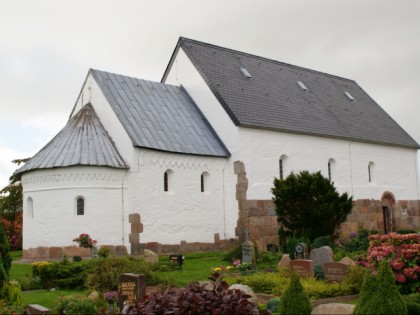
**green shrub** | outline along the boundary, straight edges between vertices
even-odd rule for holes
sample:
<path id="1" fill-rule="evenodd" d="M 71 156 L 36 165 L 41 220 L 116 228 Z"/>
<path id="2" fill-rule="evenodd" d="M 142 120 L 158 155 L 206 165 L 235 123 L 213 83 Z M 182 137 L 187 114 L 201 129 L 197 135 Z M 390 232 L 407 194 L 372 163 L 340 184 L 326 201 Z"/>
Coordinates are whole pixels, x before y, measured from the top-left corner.
<path id="1" fill-rule="evenodd" d="M 342 283 L 342 286 L 348 288 L 349 294 L 355 294 L 359 293 L 361 287 L 362 287 L 364 275 L 366 270 L 367 269 L 361 266 L 360 266 L 355 265 L 350 267 L 348 272 L 345 278 Z"/>
<path id="2" fill-rule="evenodd" d="M 110 249 L 105 247 L 101 247 L 97 252 L 97 255 L 101 258 L 108 258 L 110 255 Z"/>
<path id="3" fill-rule="evenodd" d="M 335 245 L 330 235 L 325 235 L 327 236 L 322 236 L 318 237 L 312 242 L 310 246 L 311 250 L 319 248 L 323 246 L 328 246 L 334 249 Z"/>
<path id="4" fill-rule="evenodd" d="M 323 269 L 321 265 L 315 265 L 314 270 L 315 278 L 319 280 L 325 279 L 325 274 Z"/>
<path id="5" fill-rule="evenodd" d="M 78 262 L 82 261 L 82 258 L 79 256 L 73 256 L 72 260 L 74 261 L 72 262 Z"/>
<path id="6" fill-rule="evenodd" d="M 10 246 L 3 227 L 3 225 L 0 221 L 0 287 L 2 287 L 3 283 L 7 282 L 9 279 L 9 272 L 11 267 L 12 261 L 12 257 L 10 251 Z"/>
<path id="7" fill-rule="evenodd" d="M 272 293 L 273 289 L 278 288 L 286 288 L 289 281 L 290 273 L 286 276 L 281 276 L 277 273 L 266 273 L 258 272 L 248 276 L 243 276 L 236 278 L 236 282 L 242 284 L 247 285 L 252 288 L 255 292 L 262 293 Z M 282 290 L 277 290 L 280 291 Z"/>
<path id="8" fill-rule="evenodd" d="M 369 246 L 369 241 L 368 236 L 373 234 L 377 234 L 377 231 L 372 230 L 370 232 L 366 229 L 361 228 L 363 229 L 360 229 L 356 236 L 342 243 L 343 247 L 346 252 L 364 251 L 368 251 L 367 250 Z"/>
<path id="9" fill-rule="evenodd" d="M 410 302 L 406 301 L 405 303 L 407 308 L 407 314 L 410 315 L 420 315 L 420 304 L 414 302 Z"/>
<path id="10" fill-rule="evenodd" d="M 67 306 L 65 310 L 65 314 L 68 315 L 81 315 L 79 314 L 88 315 L 95 315 L 99 312 L 97 308 L 93 302 L 89 300 L 75 300 L 70 303 Z"/>
<path id="11" fill-rule="evenodd" d="M 271 251 L 268 251 L 261 253 L 258 258 L 258 263 L 264 263 L 272 265 L 277 265 L 280 260 L 282 256 L 282 253 L 276 253 Z"/>
<path id="12" fill-rule="evenodd" d="M 377 275 L 373 276 L 369 270 L 366 272 L 357 305 L 353 314 L 357 315 L 362 314 L 366 315 L 375 314 L 389 314 L 402 315 L 407 314 L 407 308 L 399 292 L 395 283 L 395 279 L 390 266 L 387 261 L 383 261 L 377 270 Z"/>
<path id="13" fill-rule="evenodd" d="M 20 286 L 18 282 L 14 280 L 12 280 L 7 283 L 4 283 L 1 292 L 1 298 L 5 300 L 9 306 L 18 306 L 22 304 L 22 294 Z"/>
<path id="14" fill-rule="evenodd" d="M 286 241 L 286 243 L 287 251 L 289 255 L 291 260 L 294 260 L 295 258 L 295 249 L 296 245 L 300 242 L 299 239 L 292 236 L 289 236 Z"/>
<path id="15" fill-rule="evenodd" d="M 223 260 L 228 262 L 231 263 L 235 260 L 243 258 L 242 257 L 242 247 L 241 245 L 233 248 L 224 255 Z"/>
<path id="16" fill-rule="evenodd" d="M 306 314 L 310 315 L 312 310 L 309 298 L 304 292 L 303 288 L 300 282 L 299 276 L 295 273 L 293 273 L 288 287 L 281 299 L 280 304 L 280 308 L 279 306 L 280 311 L 279 313 L 283 315 L 290 314 L 292 315 L 299 314 L 305 315 Z"/>
<path id="17" fill-rule="evenodd" d="M 402 297 L 404 301 L 413 302 L 419 304 L 420 304 L 420 293 L 413 293 L 406 295 L 402 295 Z"/>
<path id="18" fill-rule="evenodd" d="M 270 299 L 267 303 L 267 309 L 273 313 L 277 313 L 279 312 L 280 298 L 272 298 L 274 299 Z"/>
<path id="19" fill-rule="evenodd" d="M 143 259 L 137 259 L 129 257 L 112 257 L 105 259 L 95 259 L 92 270 L 87 277 L 86 282 L 87 287 L 91 289 L 104 292 L 105 291 L 117 291 L 117 280 L 118 276 L 124 273 L 133 273 L 144 274 L 146 277 L 146 284 L 152 285 L 161 283 L 162 281 L 154 271 L 159 268 L 159 265 L 153 265 L 144 261 Z"/>
<path id="20" fill-rule="evenodd" d="M 414 230 L 410 229 L 401 229 L 397 231 L 397 233 L 402 234 L 407 234 L 418 233 Z"/>

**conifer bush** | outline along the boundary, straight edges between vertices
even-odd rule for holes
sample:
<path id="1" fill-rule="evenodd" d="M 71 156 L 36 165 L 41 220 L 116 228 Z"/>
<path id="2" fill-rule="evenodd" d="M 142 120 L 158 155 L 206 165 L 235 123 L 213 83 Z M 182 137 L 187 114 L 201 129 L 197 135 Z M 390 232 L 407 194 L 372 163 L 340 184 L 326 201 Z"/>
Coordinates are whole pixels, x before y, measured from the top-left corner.
<path id="1" fill-rule="evenodd" d="M 353 314 L 358 315 L 389 314 L 402 315 L 407 314 L 407 308 L 401 296 L 395 283 L 395 279 L 388 261 L 384 261 L 379 265 L 376 276 L 371 274 L 370 269 L 366 272 L 363 284 L 360 293 L 359 299 Z"/>
<path id="2" fill-rule="evenodd" d="M 304 293 L 302 285 L 301 285 L 299 276 L 295 273 L 293 273 L 290 282 L 289 286 L 281 298 L 280 302 L 279 313 L 282 315 L 290 315 L 299 314 L 304 315 L 306 314 L 311 315 L 312 308 L 308 296 Z"/>

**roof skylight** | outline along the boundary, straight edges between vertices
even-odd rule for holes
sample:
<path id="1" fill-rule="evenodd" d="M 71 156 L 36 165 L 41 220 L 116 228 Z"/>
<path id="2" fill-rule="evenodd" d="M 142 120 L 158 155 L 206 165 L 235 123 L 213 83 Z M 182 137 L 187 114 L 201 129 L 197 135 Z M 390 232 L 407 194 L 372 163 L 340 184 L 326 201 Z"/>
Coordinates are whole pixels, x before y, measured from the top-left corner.
<path id="1" fill-rule="evenodd" d="M 252 75 L 250 74 L 246 68 L 241 67 L 240 70 L 243 76 L 247 79 L 252 79 Z"/>
<path id="2" fill-rule="evenodd" d="M 308 89 L 303 82 L 299 81 L 297 81 L 298 86 L 304 91 L 306 91 L 304 92 L 308 91 Z"/>
<path id="3" fill-rule="evenodd" d="M 346 90 L 344 93 L 349 100 L 351 101 L 355 101 L 354 97 L 348 92 Z"/>

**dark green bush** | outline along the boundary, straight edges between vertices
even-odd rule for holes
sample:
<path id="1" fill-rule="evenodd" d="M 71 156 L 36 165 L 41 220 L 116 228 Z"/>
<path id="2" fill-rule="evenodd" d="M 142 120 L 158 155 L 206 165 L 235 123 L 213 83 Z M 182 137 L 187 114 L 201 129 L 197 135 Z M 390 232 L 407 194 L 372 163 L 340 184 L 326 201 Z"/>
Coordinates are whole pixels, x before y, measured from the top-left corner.
<path id="1" fill-rule="evenodd" d="M 376 314 L 402 315 L 407 314 L 407 308 L 399 292 L 395 283 L 395 278 L 389 265 L 388 262 L 384 261 L 379 266 L 376 277 L 372 275 L 370 270 L 366 271 L 362 287 L 360 292 L 359 299 L 353 314 L 357 315 L 361 314 L 365 315 Z"/>
<path id="2" fill-rule="evenodd" d="M 75 300 L 68 304 L 65 310 L 65 314 L 68 315 L 79 315 L 83 314 L 84 315 L 94 315 L 98 314 L 98 309 L 94 303 L 92 301 L 88 300 Z"/>
<path id="3" fill-rule="evenodd" d="M 419 304 L 420 304 L 420 293 L 410 293 L 412 294 L 402 295 L 402 296 L 404 300 L 404 301 L 413 302 Z"/>
<path id="4" fill-rule="evenodd" d="M 299 314 L 304 315 L 306 314 L 311 315 L 312 308 L 308 296 L 304 293 L 303 288 L 300 282 L 299 276 L 295 273 L 293 273 L 290 282 L 289 286 L 284 294 L 281 299 L 280 304 L 280 314 L 283 315 L 289 314 L 292 315 Z"/>
<path id="5" fill-rule="evenodd" d="M 407 309 L 407 314 L 410 315 L 420 315 L 420 304 L 412 302 L 405 301 L 407 302 L 405 302 Z"/>
<path id="6" fill-rule="evenodd" d="M 332 248 L 332 250 L 335 246 L 331 236 L 329 235 L 325 235 L 327 236 L 322 236 L 318 237 L 312 242 L 310 246 L 311 250 L 319 248 L 323 246 L 328 246 Z"/>
<path id="7" fill-rule="evenodd" d="M 348 287 L 350 294 L 354 294 L 359 293 L 360 290 L 362 286 L 365 272 L 366 268 L 359 266 L 354 265 L 350 267 L 347 275 L 343 281 L 342 284 L 343 287 Z"/>
<path id="8" fill-rule="evenodd" d="M 162 281 L 154 271 L 159 268 L 159 265 L 153 265 L 144 261 L 143 259 L 137 259 L 129 257 L 111 257 L 106 259 L 95 259 L 92 270 L 87 277 L 86 284 L 88 288 L 104 292 L 105 291 L 117 291 L 117 280 L 118 276 L 124 273 L 131 273 L 144 274 L 146 277 L 146 283 L 150 285 L 160 284 Z"/>
<path id="9" fill-rule="evenodd" d="M 223 258 L 224 261 L 229 261 L 227 262 L 232 263 L 234 260 L 239 259 L 241 260 L 242 258 L 242 245 L 235 247 L 231 249 L 231 250 L 227 252 Z"/>
<path id="10" fill-rule="evenodd" d="M 407 234 L 418 233 L 414 230 L 410 229 L 401 229 L 397 231 L 397 233 L 402 234 Z"/>
<path id="11" fill-rule="evenodd" d="M 110 255 L 110 249 L 105 247 L 101 247 L 97 252 L 98 257 L 103 258 L 108 258 Z"/>
<path id="12" fill-rule="evenodd" d="M 271 311 L 273 313 L 277 313 L 279 312 L 280 298 L 272 298 L 274 299 L 270 299 L 267 303 L 267 310 Z"/>
<path id="13" fill-rule="evenodd" d="M 3 227 L 3 225 L 0 221 L 0 287 L 9 280 L 9 272 L 11 267 L 12 261 L 12 257 L 10 253 L 10 246 Z"/>
<path id="14" fill-rule="evenodd" d="M 315 265 L 314 269 L 315 277 L 316 279 L 320 280 L 325 279 L 325 274 L 323 269 L 321 265 Z"/>
<path id="15" fill-rule="evenodd" d="M 82 258 L 79 256 L 73 256 L 73 262 L 78 262 L 82 261 Z"/>

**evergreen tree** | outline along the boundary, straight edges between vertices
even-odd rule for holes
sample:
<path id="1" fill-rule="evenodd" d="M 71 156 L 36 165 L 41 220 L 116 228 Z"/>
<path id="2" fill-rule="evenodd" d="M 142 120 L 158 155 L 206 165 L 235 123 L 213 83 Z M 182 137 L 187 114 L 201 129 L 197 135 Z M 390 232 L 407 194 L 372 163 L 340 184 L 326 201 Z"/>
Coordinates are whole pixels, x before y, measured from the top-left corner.
<path id="1" fill-rule="evenodd" d="M 291 174 L 284 180 L 275 178 L 272 190 L 273 198 L 278 216 L 278 220 L 286 230 L 297 237 L 307 236 L 311 242 L 317 237 L 329 235 L 334 236 L 341 223 L 345 221 L 352 208 L 352 198 L 345 193 L 340 196 L 334 186 L 328 179 L 322 176 L 320 172 L 314 173 L 310 173 L 307 171 L 303 171 L 298 174 Z"/>
<path id="2" fill-rule="evenodd" d="M 367 315 L 402 315 L 407 314 L 407 308 L 400 294 L 396 285 L 395 280 L 391 267 L 387 261 L 383 261 L 379 266 L 376 276 L 372 276 L 369 271 L 365 276 L 363 284 L 360 292 L 359 299 L 353 314 L 358 315 L 366 314 Z"/>
<path id="3" fill-rule="evenodd" d="M 310 315 L 312 310 L 309 298 L 304 292 L 302 285 L 301 285 L 299 276 L 295 273 L 293 273 L 288 287 L 285 292 L 282 296 L 280 301 L 279 314 L 282 315 L 292 315 L 299 314 L 303 315 L 307 314 Z"/>

